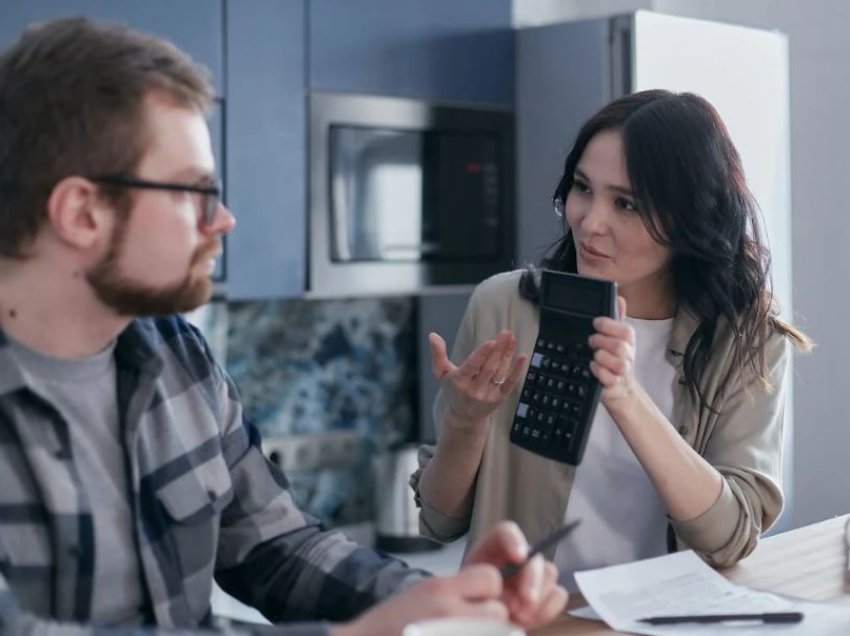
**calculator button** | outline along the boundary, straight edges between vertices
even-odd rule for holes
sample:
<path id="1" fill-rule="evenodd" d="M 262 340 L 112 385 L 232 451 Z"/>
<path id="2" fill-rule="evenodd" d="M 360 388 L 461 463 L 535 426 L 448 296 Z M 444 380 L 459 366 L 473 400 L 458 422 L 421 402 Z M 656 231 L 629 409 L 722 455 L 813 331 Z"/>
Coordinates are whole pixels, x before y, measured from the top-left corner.
<path id="1" fill-rule="evenodd" d="M 540 367 L 542 361 L 546 358 L 540 353 L 534 353 L 531 358 L 530 365 L 532 367 Z"/>
<path id="2" fill-rule="evenodd" d="M 521 418 L 525 418 L 529 409 L 528 404 L 522 402 L 518 404 L 516 416 Z"/>

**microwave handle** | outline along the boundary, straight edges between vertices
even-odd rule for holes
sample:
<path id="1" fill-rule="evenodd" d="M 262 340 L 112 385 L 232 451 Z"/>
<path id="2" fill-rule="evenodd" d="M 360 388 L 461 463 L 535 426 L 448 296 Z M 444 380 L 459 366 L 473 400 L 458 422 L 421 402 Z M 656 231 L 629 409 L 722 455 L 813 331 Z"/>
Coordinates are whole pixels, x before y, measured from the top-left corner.
<path id="1" fill-rule="evenodd" d="M 342 178 L 333 178 L 332 182 L 330 206 L 331 236 L 333 250 L 332 259 L 347 262 L 352 260 L 351 250 L 347 240 L 349 225 L 349 221 L 347 212 L 348 206 L 344 205 L 344 196 L 345 188 Z"/>

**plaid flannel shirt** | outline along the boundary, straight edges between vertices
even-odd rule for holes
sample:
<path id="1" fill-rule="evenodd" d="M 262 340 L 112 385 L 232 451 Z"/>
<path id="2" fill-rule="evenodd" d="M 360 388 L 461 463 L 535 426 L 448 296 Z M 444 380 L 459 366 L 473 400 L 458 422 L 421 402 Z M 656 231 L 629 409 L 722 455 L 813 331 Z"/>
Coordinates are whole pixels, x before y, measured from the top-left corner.
<path id="1" fill-rule="evenodd" d="M 34 392 L 31 380 L 17 364 L 0 330 L 0 634 L 122 634 L 155 632 L 160 628 L 198 632 L 212 627 L 210 596 L 213 576 L 225 591 L 262 612 L 270 621 L 291 624 L 258 629 L 266 634 L 327 634 L 326 621 L 348 620 L 387 596 L 426 575 L 393 559 L 352 543 L 339 533 L 327 532 L 294 505 L 284 474 L 262 456 L 258 432 L 243 417 L 235 385 L 214 361 L 198 331 L 178 317 L 134 320 L 119 337 L 115 349 L 118 401 L 127 466 L 132 491 L 136 545 L 139 555 L 154 628 L 88 626 L 94 587 L 93 569 L 95 550 L 92 510 L 75 465 L 70 440 L 75 423 L 66 421 L 48 400 Z"/>

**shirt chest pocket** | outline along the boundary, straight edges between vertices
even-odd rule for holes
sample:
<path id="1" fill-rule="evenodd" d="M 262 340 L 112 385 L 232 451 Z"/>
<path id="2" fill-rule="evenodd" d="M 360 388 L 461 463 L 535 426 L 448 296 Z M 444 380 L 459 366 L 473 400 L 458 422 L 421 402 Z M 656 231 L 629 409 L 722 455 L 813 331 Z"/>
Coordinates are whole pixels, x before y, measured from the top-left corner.
<path id="1" fill-rule="evenodd" d="M 223 510 L 233 498 L 232 485 L 227 467 L 221 456 L 217 455 L 203 464 L 190 470 L 162 486 L 157 493 L 157 497 L 169 520 L 169 527 L 162 539 L 172 566 L 178 565 L 186 597 L 193 615 L 200 618 L 208 611 L 211 583 L 219 537 L 221 514 Z"/>

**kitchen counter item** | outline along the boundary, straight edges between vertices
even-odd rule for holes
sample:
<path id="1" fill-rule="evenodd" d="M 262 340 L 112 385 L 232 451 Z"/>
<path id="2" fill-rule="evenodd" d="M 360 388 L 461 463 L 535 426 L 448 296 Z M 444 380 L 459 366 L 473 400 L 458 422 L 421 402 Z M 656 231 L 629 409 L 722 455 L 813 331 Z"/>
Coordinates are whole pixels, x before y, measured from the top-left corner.
<path id="1" fill-rule="evenodd" d="M 440 544 L 420 535 L 418 525 L 418 509 L 414 501 L 413 492 L 408 483 L 409 477 L 418 468 L 417 459 L 418 445 L 410 443 L 396 446 L 377 456 L 374 461 L 374 470 L 376 506 L 376 524 L 375 547 L 384 551 L 405 553 L 432 550 L 439 548 Z"/>

